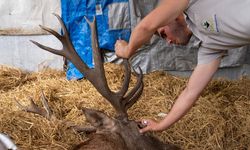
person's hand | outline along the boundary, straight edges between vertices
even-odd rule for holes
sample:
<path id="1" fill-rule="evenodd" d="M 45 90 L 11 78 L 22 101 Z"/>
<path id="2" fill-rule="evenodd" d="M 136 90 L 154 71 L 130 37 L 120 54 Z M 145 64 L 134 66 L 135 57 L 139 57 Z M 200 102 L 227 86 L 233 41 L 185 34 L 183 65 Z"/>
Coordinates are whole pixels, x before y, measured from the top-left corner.
<path id="1" fill-rule="evenodd" d="M 156 121 L 152 119 L 142 119 L 141 122 L 141 124 L 145 126 L 145 127 L 139 130 L 141 132 L 139 133 L 144 133 L 148 131 L 161 131 L 159 127 L 159 123 Z"/>
<path id="2" fill-rule="evenodd" d="M 124 58 L 128 58 L 129 56 L 127 55 L 128 51 L 127 53 L 128 46 L 128 43 L 126 41 L 122 40 L 117 40 L 115 46 L 115 52 L 118 57 Z"/>

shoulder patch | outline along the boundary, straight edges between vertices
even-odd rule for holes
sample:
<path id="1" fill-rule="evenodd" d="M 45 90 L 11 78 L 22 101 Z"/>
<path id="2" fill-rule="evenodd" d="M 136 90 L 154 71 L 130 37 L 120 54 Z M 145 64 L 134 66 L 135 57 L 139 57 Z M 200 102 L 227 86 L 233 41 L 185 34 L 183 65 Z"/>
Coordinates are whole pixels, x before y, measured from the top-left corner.
<path id="1" fill-rule="evenodd" d="M 216 14 L 206 19 L 202 20 L 201 24 L 203 28 L 204 29 L 209 32 L 213 32 L 217 33 L 215 32 L 219 33 L 218 22 Z"/>

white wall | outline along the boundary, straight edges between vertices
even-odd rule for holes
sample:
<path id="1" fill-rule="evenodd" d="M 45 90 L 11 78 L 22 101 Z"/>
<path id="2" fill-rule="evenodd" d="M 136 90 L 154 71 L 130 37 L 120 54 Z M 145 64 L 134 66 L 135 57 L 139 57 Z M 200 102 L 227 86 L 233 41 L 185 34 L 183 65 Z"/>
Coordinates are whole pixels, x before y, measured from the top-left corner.
<path id="1" fill-rule="evenodd" d="M 32 71 L 37 71 L 45 67 L 49 67 L 57 69 L 62 69 L 63 64 L 63 60 L 61 56 L 58 56 L 54 54 L 50 53 L 39 48 L 28 40 L 32 40 L 31 39 L 39 42 L 45 45 L 50 46 L 54 48 L 60 49 L 61 48 L 61 44 L 54 36 L 48 35 L 41 35 L 39 36 L 0 36 L 0 65 L 6 65 L 20 68 L 25 70 Z"/>
<path id="2" fill-rule="evenodd" d="M 42 31 L 39 27 L 39 25 L 42 25 L 49 26 L 57 31 L 60 27 L 57 21 L 53 15 L 51 14 L 54 13 L 61 14 L 61 7 L 60 0 L 0 0 L 0 22 L 1 20 L 0 27 L 0 34 L 9 35 L 17 35 L 38 34 L 42 34 L 46 33 Z"/>
<path id="3" fill-rule="evenodd" d="M 50 35 L 46 32 L 40 29 L 39 25 L 47 26 L 57 31 L 61 30 L 60 29 L 60 25 L 56 17 L 52 15 L 52 13 L 61 14 L 61 5 L 60 0 L 0 0 L 0 53 L 0 65 L 6 65 L 20 68 L 25 70 L 32 71 L 36 71 L 41 69 L 45 67 L 49 67 L 58 69 L 62 69 L 63 63 L 62 57 L 58 56 L 42 50 L 30 42 L 29 40 L 35 40 L 49 46 L 60 48 L 60 42 L 58 42 L 56 38 Z"/>

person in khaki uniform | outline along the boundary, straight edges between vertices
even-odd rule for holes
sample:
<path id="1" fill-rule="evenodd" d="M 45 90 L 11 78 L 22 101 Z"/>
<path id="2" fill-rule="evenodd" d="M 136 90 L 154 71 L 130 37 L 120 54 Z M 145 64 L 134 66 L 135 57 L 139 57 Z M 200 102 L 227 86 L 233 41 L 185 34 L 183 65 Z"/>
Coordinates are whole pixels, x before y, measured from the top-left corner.
<path id="1" fill-rule="evenodd" d="M 131 35 L 129 42 L 118 40 L 115 45 L 115 52 L 118 57 L 127 58 L 131 57 L 135 52 L 139 48 L 151 38 L 153 34 L 157 33 L 169 43 L 172 44 L 179 44 L 184 45 L 188 43 L 192 34 L 198 38 L 201 41 L 198 53 L 198 63 L 191 76 L 186 87 L 179 96 L 169 113 L 160 122 L 152 119 L 142 119 L 142 123 L 146 125 L 140 132 L 153 131 L 162 131 L 168 128 L 184 116 L 192 107 L 199 97 L 201 93 L 210 81 L 220 64 L 221 59 L 227 52 L 227 50 L 250 44 L 250 17 L 248 9 L 250 8 L 250 0 L 242 0 L 240 3 L 234 0 L 162 0 L 159 6 L 152 11 L 136 26 Z"/>

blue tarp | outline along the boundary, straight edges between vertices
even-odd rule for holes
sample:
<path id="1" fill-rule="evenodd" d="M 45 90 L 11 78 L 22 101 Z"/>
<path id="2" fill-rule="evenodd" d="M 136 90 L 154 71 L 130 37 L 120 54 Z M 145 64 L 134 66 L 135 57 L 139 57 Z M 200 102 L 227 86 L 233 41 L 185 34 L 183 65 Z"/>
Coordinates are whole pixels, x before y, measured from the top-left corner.
<path id="1" fill-rule="evenodd" d="M 128 1 L 129 0 L 61 0 L 62 14 L 62 18 L 70 34 L 70 37 L 74 46 L 76 50 L 79 55 L 89 67 L 93 68 L 94 67 L 92 59 L 91 36 L 90 28 L 87 23 L 83 16 L 85 16 L 92 21 L 94 16 L 96 16 L 97 28 L 98 37 L 99 43 L 99 48 L 114 51 L 114 45 L 117 39 L 121 38 L 128 41 L 131 31 L 130 24 L 124 28 L 111 28 L 110 25 L 111 19 L 117 19 L 117 15 L 119 17 L 123 17 L 123 14 L 119 15 L 114 13 L 117 9 L 119 14 L 123 11 L 116 6 L 128 6 Z M 75 67 L 71 62 L 68 62 L 67 79 L 79 79 L 83 77 L 83 76 Z M 121 18 L 120 23 L 125 21 Z M 128 7 L 128 11 L 124 11 L 130 13 Z M 122 3 L 124 5 L 118 5 Z M 126 15 L 129 16 L 129 14 Z"/>

